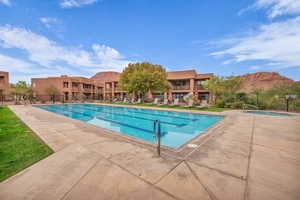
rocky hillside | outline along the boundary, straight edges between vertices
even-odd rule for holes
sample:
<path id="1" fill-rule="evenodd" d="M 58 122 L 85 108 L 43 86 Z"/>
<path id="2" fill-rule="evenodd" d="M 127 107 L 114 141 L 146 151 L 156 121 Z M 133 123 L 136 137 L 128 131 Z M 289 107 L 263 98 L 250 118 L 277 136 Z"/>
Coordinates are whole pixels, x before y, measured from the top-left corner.
<path id="1" fill-rule="evenodd" d="M 289 84 L 294 82 L 293 80 L 283 76 L 276 72 L 256 72 L 258 73 L 246 74 L 242 76 L 241 76 L 244 81 L 244 85 L 243 86 L 244 90 L 249 91 L 250 91 L 256 88 L 269 89 L 274 87 L 277 86 L 285 84 Z"/>

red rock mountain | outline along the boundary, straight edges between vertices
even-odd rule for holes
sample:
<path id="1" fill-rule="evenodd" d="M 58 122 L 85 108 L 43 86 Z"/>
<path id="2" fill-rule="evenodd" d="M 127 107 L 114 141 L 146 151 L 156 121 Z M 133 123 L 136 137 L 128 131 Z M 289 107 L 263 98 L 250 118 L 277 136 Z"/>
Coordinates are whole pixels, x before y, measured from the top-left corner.
<path id="1" fill-rule="evenodd" d="M 99 72 L 90 78 L 93 80 L 101 83 L 107 82 L 116 81 L 116 82 L 119 81 L 120 73 L 116 72 Z"/>
<path id="2" fill-rule="evenodd" d="M 269 89 L 280 85 L 289 84 L 294 82 L 293 80 L 283 76 L 276 72 L 256 72 L 258 73 L 246 74 L 242 76 L 241 76 L 244 81 L 243 89 L 247 91 L 254 90 L 252 89 L 258 88 L 265 89 Z"/>

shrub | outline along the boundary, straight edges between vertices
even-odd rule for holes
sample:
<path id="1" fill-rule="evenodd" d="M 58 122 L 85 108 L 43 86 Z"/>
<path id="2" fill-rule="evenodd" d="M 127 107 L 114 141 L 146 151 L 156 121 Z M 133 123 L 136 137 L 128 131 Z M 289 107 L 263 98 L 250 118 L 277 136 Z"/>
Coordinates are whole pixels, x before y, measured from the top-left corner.
<path id="1" fill-rule="evenodd" d="M 195 106 L 199 106 L 201 104 L 199 100 L 196 100 L 194 103 Z"/>
<path id="2" fill-rule="evenodd" d="M 217 99 L 215 103 L 216 107 L 223 108 L 225 107 L 225 101 L 222 99 Z"/>
<path id="3" fill-rule="evenodd" d="M 244 105 L 244 102 L 242 101 L 239 101 L 231 103 L 231 108 L 238 109 L 242 109 Z"/>

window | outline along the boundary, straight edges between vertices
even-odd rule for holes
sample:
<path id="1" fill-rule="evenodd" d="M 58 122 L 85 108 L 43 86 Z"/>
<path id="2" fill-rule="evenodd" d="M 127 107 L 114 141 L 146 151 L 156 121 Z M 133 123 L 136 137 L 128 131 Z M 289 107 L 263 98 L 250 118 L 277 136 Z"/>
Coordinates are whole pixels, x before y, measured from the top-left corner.
<path id="1" fill-rule="evenodd" d="M 83 84 L 83 88 L 87 89 L 91 89 L 92 87 L 92 85 L 90 84 Z"/>
<path id="2" fill-rule="evenodd" d="M 68 88 L 68 84 L 69 86 L 68 82 L 64 82 L 63 85 L 64 88 Z"/>
<path id="3" fill-rule="evenodd" d="M 76 82 L 72 82 L 72 87 L 74 88 L 78 88 L 79 84 Z"/>

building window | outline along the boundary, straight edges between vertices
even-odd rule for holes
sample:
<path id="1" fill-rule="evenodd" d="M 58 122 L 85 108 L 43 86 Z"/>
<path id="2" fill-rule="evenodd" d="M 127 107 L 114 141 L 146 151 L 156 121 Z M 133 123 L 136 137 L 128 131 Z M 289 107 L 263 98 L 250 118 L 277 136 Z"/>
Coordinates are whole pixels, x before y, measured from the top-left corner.
<path id="1" fill-rule="evenodd" d="M 78 88 L 79 84 L 75 82 L 72 82 L 72 88 Z"/>
<path id="2" fill-rule="evenodd" d="M 87 89 L 91 89 L 92 87 L 92 85 L 90 84 L 83 84 L 83 88 Z"/>
<path id="3" fill-rule="evenodd" d="M 68 84 L 69 86 L 68 82 L 64 82 L 63 85 L 64 88 L 68 88 Z"/>

